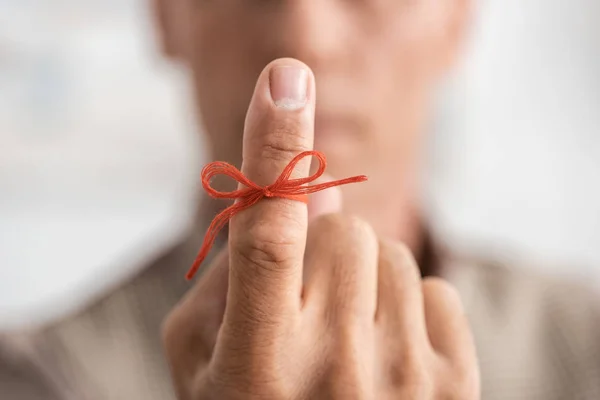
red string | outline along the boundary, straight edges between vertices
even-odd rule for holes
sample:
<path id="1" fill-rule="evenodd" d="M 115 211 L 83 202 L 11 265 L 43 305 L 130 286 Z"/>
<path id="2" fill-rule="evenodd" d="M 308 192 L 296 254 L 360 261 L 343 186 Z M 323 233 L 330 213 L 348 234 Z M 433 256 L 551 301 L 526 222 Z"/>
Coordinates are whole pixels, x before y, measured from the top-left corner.
<path id="1" fill-rule="evenodd" d="M 219 232 L 234 215 L 252 206 L 265 197 L 270 198 L 278 197 L 307 203 L 307 195 L 336 186 L 366 181 L 367 177 L 362 175 L 335 181 L 312 185 L 307 185 L 323 175 L 327 165 L 325 156 L 317 151 L 305 151 L 296 156 L 286 167 L 274 183 L 265 187 L 261 187 L 248 179 L 236 168 L 230 164 L 223 162 L 213 162 L 205 166 L 202 171 L 202 186 L 211 197 L 219 199 L 232 199 L 237 200 L 234 204 L 224 210 L 215 217 L 206 232 L 202 246 L 192 266 L 186 276 L 188 280 L 192 279 L 209 252 Z M 319 162 L 319 168 L 315 174 L 306 178 L 290 179 L 291 174 L 299 161 L 308 156 L 315 156 Z M 247 187 L 228 192 L 219 192 L 210 186 L 210 179 L 217 175 L 227 175 Z"/>

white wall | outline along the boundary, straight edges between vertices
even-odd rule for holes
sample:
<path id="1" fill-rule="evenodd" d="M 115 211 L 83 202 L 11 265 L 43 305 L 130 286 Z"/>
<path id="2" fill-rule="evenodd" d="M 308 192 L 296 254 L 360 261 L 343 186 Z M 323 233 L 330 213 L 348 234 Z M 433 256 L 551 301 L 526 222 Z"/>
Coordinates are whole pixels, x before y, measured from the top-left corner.
<path id="1" fill-rule="evenodd" d="M 0 325 L 52 317 L 76 306 L 113 286 L 178 237 L 190 215 L 199 147 L 193 132 L 184 79 L 155 55 L 144 1 L 59 0 L 0 0 Z M 512 249 L 568 266 L 554 271 L 598 277 L 600 261 L 600 137 L 600 29 L 595 21 L 600 14 L 600 2 L 593 0 L 482 0 L 466 64 L 449 86 L 436 126 L 432 150 L 432 168 L 425 173 L 432 181 L 434 216 L 450 241 L 462 246 L 490 243 L 492 250 Z"/>
<path id="2" fill-rule="evenodd" d="M 183 79 L 157 55 L 143 1 L 60 0 L 12 0 L 0 2 L 0 325 L 38 317 L 51 318 L 100 293 L 132 273 L 148 259 L 176 239 L 189 217 L 198 148 L 192 128 L 193 121 L 187 102 Z"/>
<path id="3" fill-rule="evenodd" d="M 600 2 L 593 0 L 491 0 L 480 2 L 476 24 L 464 66 L 451 86 L 442 116 L 449 123 L 436 133 L 449 171 L 441 174 L 436 193 L 436 202 L 445 222 L 458 237 L 491 243 L 500 250 L 505 247 L 531 255 L 538 259 L 556 261 L 544 265 L 549 268 L 565 268 L 556 272 L 574 273 L 600 280 L 600 245 L 600 26 L 597 22 L 600 12 Z"/>

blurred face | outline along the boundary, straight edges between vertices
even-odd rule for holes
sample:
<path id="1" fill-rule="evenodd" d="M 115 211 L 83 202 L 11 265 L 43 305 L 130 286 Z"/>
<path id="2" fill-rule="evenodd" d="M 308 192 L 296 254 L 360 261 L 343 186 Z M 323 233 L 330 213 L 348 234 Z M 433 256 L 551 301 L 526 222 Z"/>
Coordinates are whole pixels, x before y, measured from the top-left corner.
<path id="1" fill-rule="evenodd" d="M 416 149 L 431 87 L 452 56 L 465 14 L 465 0 L 158 0 L 169 52 L 183 60 L 190 68 L 193 75 L 200 116 L 213 149 L 213 156 L 239 162 L 244 118 L 258 74 L 272 60 L 282 57 L 294 57 L 308 64 L 314 70 L 317 86 L 316 147 L 327 154 L 335 169 L 342 173 L 377 171 L 377 164 L 392 158 L 407 157 Z"/>
<path id="2" fill-rule="evenodd" d="M 429 98 L 434 84 L 452 60 L 465 23 L 468 0 L 155 0 L 162 32 L 165 50 L 171 56 L 184 62 L 192 73 L 198 109 L 212 151 L 211 158 L 240 164 L 243 126 L 248 105 L 259 73 L 272 60 L 283 57 L 297 58 L 312 68 L 317 81 L 315 146 L 328 157 L 328 172 L 336 178 L 359 174 L 369 174 L 369 184 L 345 188 L 345 209 L 369 220 L 380 232 L 394 233 L 387 226 L 393 218 L 391 209 L 403 207 L 399 203 L 413 201 L 399 198 L 412 196 L 416 186 L 413 182 L 421 144 Z"/>

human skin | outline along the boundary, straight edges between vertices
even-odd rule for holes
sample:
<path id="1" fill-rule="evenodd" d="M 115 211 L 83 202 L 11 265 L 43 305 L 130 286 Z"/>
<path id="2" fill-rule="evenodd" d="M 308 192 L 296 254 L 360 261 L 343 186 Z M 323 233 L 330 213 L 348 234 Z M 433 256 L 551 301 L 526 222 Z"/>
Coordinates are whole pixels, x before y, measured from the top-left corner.
<path id="1" fill-rule="evenodd" d="M 230 224 L 228 248 L 214 261 L 187 297 L 174 309 L 165 323 L 164 342 L 180 399 L 306 399 L 321 398 L 478 399 L 479 375 L 471 335 L 457 294 L 451 286 L 438 278 L 421 279 L 413 255 L 420 253 L 423 235 L 417 177 L 431 92 L 456 57 L 468 14 L 468 0 L 367 0 L 353 1 L 331 0 L 153 0 L 165 53 L 184 64 L 191 73 L 199 119 L 205 131 L 210 158 L 241 165 L 244 173 L 259 184 L 271 184 L 295 154 L 314 147 L 328 155 L 328 173 L 337 178 L 367 174 L 370 182 L 314 195 L 308 208 L 301 203 L 269 198 L 235 217 Z M 276 66 L 307 71 L 306 101 L 301 107 L 280 105 L 272 74 Z M 302 163 L 295 176 L 306 176 L 310 165 Z M 302 84 L 287 82 L 288 89 Z M 217 181 L 223 189 L 228 183 Z"/>
<path id="2" fill-rule="evenodd" d="M 190 73 L 197 109 L 209 159 L 227 161 L 239 166 L 242 160 L 242 135 L 247 109 L 258 75 L 269 62 L 282 57 L 293 57 L 307 64 L 314 72 L 317 89 L 315 148 L 325 153 L 328 159 L 328 173 L 334 178 L 366 174 L 370 181 L 364 185 L 343 187 L 344 211 L 368 221 L 378 235 L 403 241 L 418 255 L 422 246 L 423 226 L 418 171 L 421 165 L 432 93 L 458 55 L 469 20 L 470 0 L 152 0 L 164 51 L 170 58 L 184 65 Z M 215 185 L 231 185 L 228 181 L 217 181 Z"/>
<path id="3" fill-rule="evenodd" d="M 450 285 L 438 278 L 421 279 L 418 268 L 408 248 L 398 242 L 379 238 L 367 221 L 338 212 L 316 215 L 309 226 L 307 205 L 302 202 L 270 197 L 231 218 L 228 249 L 220 255 L 194 289 L 172 312 L 165 323 L 164 341 L 179 399 L 426 399 L 478 399 L 479 376 L 473 339 L 458 294 Z M 294 59 L 281 59 L 270 64 L 260 76 L 248 113 L 243 139 L 243 174 L 262 186 L 272 183 L 296 154 L 313 148 L 315 96 L 314 78 L 308 67 Z M 307 177 L 311 164 L 303 161 L 291 178 Z"/>

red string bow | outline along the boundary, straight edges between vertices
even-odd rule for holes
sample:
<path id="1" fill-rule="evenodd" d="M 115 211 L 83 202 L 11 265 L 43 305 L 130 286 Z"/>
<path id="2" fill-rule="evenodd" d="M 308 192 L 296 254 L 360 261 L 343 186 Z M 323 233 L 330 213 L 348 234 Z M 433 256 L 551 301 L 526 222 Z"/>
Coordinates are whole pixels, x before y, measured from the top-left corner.
<path id="1" fill-rule="evenodd" d="M 232 199 L 237 201 L 217 215 L 211 223 L 205 235 L 202 246 L 192 266 L 186 276 L 188 280 L 192 279 L 209 252 L 219 232 L 234 215 L 252 206 L 265 197 L 270 198 L 278 197 L 308 203 L 307 195 L 336 186 L 366 181 L 367 177 L 362 175 L 335 181 L 312 185 L 307 185 L 323 175 L 327 165 L 325 156 L 317 151 L 305 151 L 296 156 L 286 167 L 274 183 L 265 187 L 260 186 L 251 181 L 232 165 L 224 162 L 213 162 L 205 166 L 202 171 L 202 186 L 211 197 L 219 199 Z M 315 174 L 306 178 L 290 179 L 291 174 L 299 161 L 308 156 L 315 156 L 319 162 L 319 168 Z M 228 192 L 219 192 L 210 186 L 210 179 L 217 175 L 227 175 L 247 187 Z"/>

